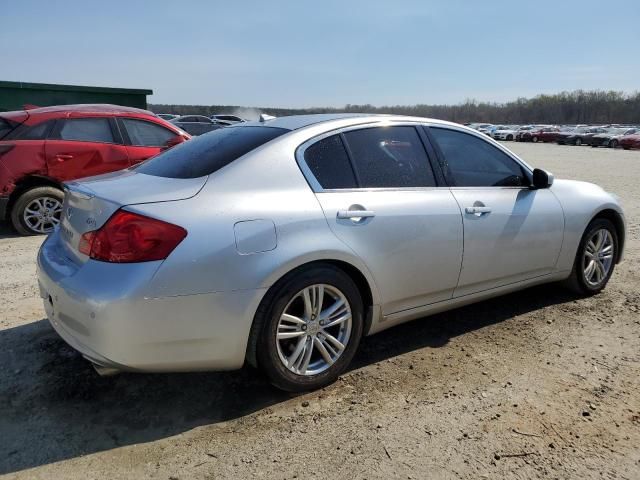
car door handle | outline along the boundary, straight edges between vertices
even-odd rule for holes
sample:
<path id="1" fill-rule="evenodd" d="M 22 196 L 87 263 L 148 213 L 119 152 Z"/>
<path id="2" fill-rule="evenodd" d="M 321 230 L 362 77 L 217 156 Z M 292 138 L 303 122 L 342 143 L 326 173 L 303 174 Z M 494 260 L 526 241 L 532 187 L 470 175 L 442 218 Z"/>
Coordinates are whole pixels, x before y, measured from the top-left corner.
<path id="1" fill-rule="evenodd" d="M 351 219 L 368 218 L 375 217 L 375 212 L 368 210 L 339 210 L 337 213 L 337 219 Z"/>
<path id="2" fill-rule="evenodd" d="M 73 155 L 67 154 L 59 154 L 55 155 L 55 157 L 57 160 L 62 161 L 73 159 Z"/>
<path id="3" fill-rule="evenodd" d="M 481 214 L 489 213 L 491 212 L 491 208 L 486 206 L 475 206 L 471 207 L 466 207 L 464 211 L 468 214 Z"/>

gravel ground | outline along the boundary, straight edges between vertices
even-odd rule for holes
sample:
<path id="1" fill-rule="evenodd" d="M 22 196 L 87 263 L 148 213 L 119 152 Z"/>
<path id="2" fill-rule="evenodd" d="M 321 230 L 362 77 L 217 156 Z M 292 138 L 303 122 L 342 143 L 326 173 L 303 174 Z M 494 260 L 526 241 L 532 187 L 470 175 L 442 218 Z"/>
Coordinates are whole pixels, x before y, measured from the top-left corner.
<path id="1" fill-rule="evenodd" d="M 35 288 L 34 259 L 41 238 L 16 238 L 6 226 L 0 226 L 0 473 L 12 478 L 155 478 L 166 479 L 251 478 L 283 479 L 300 478 L 605 478 L 640 479 L 640 224 L 640 153 L 554 145 L 510 144 L 513 149 L 532 165 L 549 169 L 559 177 L 593 181 L 622 196 L 629 223 L 626 257 L 603 294 L 587 299 L 578 298 L 551 284 L 420 320 L 365 339 L 352 370 L 334 385 L 317 392 L 293 397 L 275 390 L 251 369 L 226 373 L 166 375 L 123 375 L 110 378 L 98 378 L 89 365 L 57 337 L 47 323 Z"/>

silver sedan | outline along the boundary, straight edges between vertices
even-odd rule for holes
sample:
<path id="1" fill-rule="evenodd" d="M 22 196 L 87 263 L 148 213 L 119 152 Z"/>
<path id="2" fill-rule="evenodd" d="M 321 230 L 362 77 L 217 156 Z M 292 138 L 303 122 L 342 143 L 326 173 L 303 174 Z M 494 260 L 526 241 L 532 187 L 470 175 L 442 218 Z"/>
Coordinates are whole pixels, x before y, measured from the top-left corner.
<path id="1" fill-rule="evenodd" d="M 487 136 L 457 124 L 421 118 L 360 115 L 308 115 L 245 123 L 214 131 L 165 152 L 131 169 L 67 184 L 61 224 L 44 242 L 38 256 L 38 279 L 48 318 L 61 337 L 105 373 L 120 371 L 181 371 L 237 369 L 247 362 L 262 369 L 274 385 L 294 392 L 330 384 L 349 366 L 363 335 L 370 335 L 403 322 L 545 282 L 561 281 L 585 296 L 602 291 L 622 257 L 626 220 L 615 196 L 590 183 L 554 179 L 550 173 L 532 167 Z"/>

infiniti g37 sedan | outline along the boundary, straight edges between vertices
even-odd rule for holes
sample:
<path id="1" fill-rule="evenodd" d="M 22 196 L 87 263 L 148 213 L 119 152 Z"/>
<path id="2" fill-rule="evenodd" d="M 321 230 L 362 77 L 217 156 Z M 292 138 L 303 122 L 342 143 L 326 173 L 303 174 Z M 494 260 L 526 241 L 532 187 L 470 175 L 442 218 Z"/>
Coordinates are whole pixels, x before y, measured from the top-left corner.
<path id="1" fill-rule="evenodd" d="M 293 391 L 317 388 L 335 380 L 349 365 L 362 338 L 403 322 L 540 283 L 562 281 L 584 296 L 603 290 L 622 256 L 626 221 L 615 196 L 590 183 L 554 179 L 550 173 L 532 167 L 486 135 L 456 124 L 422 118 L 360 115 L 310 115 L 239 124 L 215 131 L 178 146 L 132 168 L 67 184 L 60 226 L 44 241 L 38 256 L 39 286 L 49 320 L 62 338 L 94 364 L 99 372 L 132 371 L 153 372 L 238 369 L 246 362 L 260 368 L 277 387 Z"/>

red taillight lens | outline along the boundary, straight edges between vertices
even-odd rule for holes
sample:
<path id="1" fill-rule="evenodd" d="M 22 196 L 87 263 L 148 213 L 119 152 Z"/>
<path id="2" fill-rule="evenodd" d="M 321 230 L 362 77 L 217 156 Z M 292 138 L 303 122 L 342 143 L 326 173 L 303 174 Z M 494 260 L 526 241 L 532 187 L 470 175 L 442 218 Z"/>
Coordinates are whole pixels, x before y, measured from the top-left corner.
<path id="1" fill-rule="evenodd" d="M 187 235 L 187 231 L 181 227 L 159 220 L 130 212 L 119 210 L 98 230 L 87 232 L 82 235 L 78 248 L 80 252 L 96 260 L 117 263 L 126 263 L 152 261 L 165 259 Z"/>

